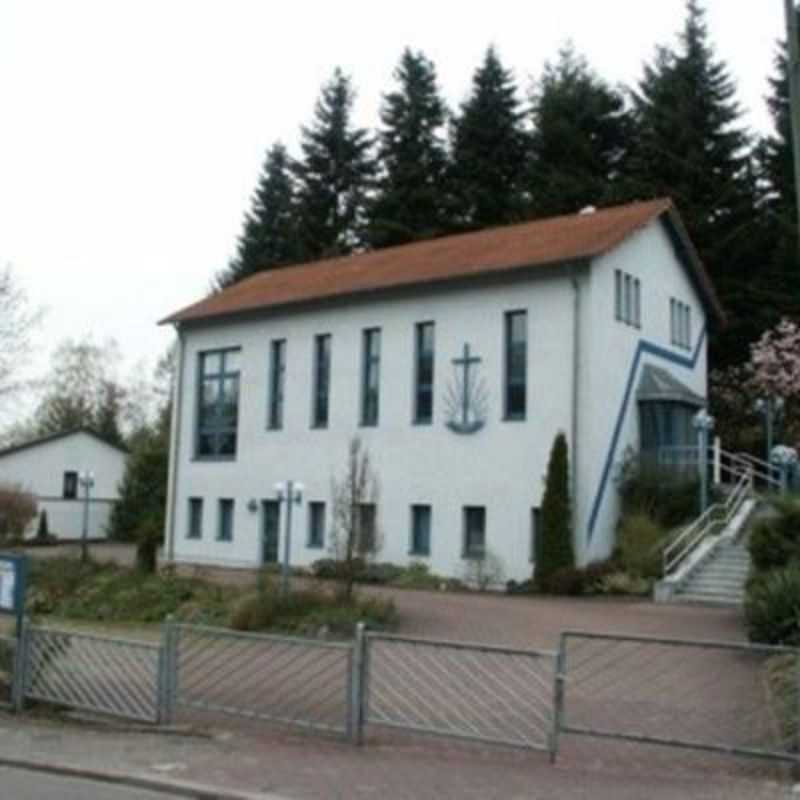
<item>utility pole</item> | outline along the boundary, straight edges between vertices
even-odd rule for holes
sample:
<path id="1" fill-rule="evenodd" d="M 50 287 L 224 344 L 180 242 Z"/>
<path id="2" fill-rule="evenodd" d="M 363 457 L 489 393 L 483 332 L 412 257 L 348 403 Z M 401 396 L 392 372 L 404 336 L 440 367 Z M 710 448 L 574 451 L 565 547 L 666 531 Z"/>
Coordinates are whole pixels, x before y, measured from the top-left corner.
<path id="1" fill-rule="evenodd" d="M 788 70 L 790 94 L 790 111 L 792 135 L 792 144 L 796 200 L 798 254 L 800 257 L 800 42 L 798 38 L 798 27 L 797 12 L 795 8 L 795 0 L 784 0 L 788 43 Z"/>

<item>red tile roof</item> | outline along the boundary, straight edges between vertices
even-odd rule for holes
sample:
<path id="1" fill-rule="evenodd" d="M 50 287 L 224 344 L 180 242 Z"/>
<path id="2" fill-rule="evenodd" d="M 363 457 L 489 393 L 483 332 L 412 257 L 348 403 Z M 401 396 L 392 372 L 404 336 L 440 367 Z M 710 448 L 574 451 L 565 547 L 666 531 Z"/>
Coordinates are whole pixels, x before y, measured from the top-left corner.
<path id="1" fill-rule="evenodd" d="M 589 213 L 568 215 L 430 240 L 342 257 L 327 259 L 258 273 L 217 294 L 210 296 L 167 317 L 162 323 L 178 323 L 226 316 L 287 305 L 340 298 L 359 294 L 494 274 L 593 258 L 611 250 L 632 234 L 663 214 L 670 220 L 701 292 L 714 311 L 722 315 L 708 278 L 691 245 L 670 200 L 658 199 L 604 209 Z"/>

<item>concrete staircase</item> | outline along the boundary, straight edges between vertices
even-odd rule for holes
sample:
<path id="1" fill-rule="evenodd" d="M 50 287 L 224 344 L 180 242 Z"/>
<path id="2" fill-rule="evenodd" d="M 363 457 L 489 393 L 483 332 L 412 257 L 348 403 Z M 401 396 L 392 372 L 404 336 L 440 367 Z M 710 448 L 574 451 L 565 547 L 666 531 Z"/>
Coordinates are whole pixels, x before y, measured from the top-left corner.
<path id="1" fill-rule="evenodd" d="M 727 542 L 720 544 L 707 559 L 696 567 L 677 590 L 673 599 L 679 602 L 688 602 L 730 606 L 741 605 L 744 598 L 744 587 L 749 573 L 750 561 L 746 540 L 735 542 Z"/>

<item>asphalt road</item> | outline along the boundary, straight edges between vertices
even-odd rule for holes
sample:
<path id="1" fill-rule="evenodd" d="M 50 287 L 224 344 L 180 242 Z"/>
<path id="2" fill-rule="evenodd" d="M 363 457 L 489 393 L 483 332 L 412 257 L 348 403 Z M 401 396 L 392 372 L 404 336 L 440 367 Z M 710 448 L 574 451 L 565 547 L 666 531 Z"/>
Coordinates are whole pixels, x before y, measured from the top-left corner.
<path id="1" fill-rule="evenodd" d="M 81 780 L 46 774 L 0 767 L 0 800 L 165 800 L 170 796 L 162 793 L 148 792 L 142 789 L 116 786 L 111 784 Z"/>

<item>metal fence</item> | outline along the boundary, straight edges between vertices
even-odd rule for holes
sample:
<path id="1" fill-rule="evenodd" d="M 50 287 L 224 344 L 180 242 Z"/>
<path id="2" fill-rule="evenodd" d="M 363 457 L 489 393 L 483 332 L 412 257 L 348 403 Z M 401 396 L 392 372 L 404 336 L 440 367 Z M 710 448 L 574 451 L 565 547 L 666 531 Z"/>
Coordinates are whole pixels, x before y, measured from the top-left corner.
<path id="1" fill-rule="evenodd" d="M 567 733 L 798 762 L 800 650 L 757 645 L 569 632 L 562 634 L 559 682 L 563 684 L 563 697 L 558 704 L 559 731 Z"/>
<path id="2" fill-rule="evenodd" d="M 550 652 L 516 649 L 468 643 L 429 640 L 370 633 L 366 638 L 364 721 L 369 723 L 450 737 L 532 748 L 555 753 L 556 741 L 553 707 L 556 655 Z"/>
<path id="3" fill-rule="evenodd" d="M 91 712 L 101 713 L 148 722 L 157 722 L 159 718 L 159 675 L 160 647 L 155 644 L 45 628 L 28 627 L 23 636 L 24 650 L 24 697 Z"/>
<path id="4" fill-rule="evenodd" d="M 174 709 L 221 713 L 253 719 L 272 721 L 318 730 L 339 733 L 350 733 L 355 711 L 352 703 L 353 645 L 298 638 L 245 633 L 201 626 L 180 624 L 172 626 L 173 632 L 167 638 L 173 654 L 167 656 L 168 671 L 175 675 L 166 692 L 173 695 Z"/>

